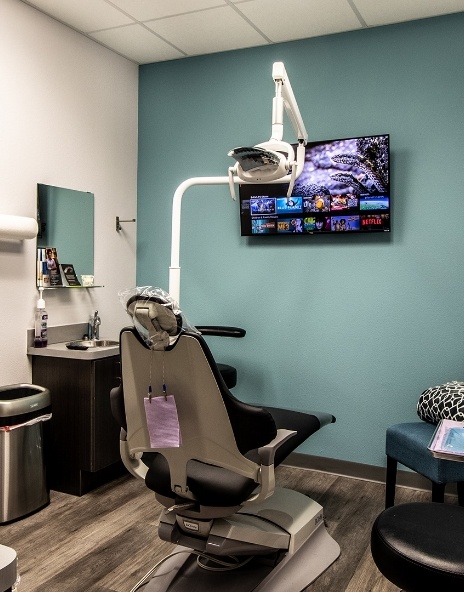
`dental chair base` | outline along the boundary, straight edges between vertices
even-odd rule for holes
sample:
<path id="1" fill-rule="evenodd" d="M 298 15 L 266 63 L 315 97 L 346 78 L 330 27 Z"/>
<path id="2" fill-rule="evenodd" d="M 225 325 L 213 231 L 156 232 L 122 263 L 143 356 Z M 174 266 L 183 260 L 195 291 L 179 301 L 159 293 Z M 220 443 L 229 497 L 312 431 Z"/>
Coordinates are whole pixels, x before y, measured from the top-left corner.
<path id="1" fill-rule="evenodd" d="M 193 592 L 197 590 L 208 592 L 221 588 L 221 592 L 280 592 L 284 590 L 291 592 L 299 592 L 308 586 L 337 559 L 340 553 L 340 547 L 327 532 L 324 522 L 322 507 L 315 501 L 293 490 L 276 488 L 274 495 L 256 506 L 244 508 L 229 518 L 214 519 L 207 539 L 195 538 L 194 534 L 198 527 L 194 518 L 180 516 L 164 511 L 160 520 L 159 534 L 162 539 L 179 544 L 169 558 L 160 566 L 152 580 L 144 587 L 144 592 Z M 248 555 L 254 558 L 237 569 L 227 571 L 227 578 L 221 568 L 210 571 L 199 566 L 196 551 L 224 561 L 229 556 L 234 556 L 239 561 Z M 191 529 L 192 535 L 185 533 L 186 529 Z M 178 524 L 180 519 L 182 529 Z"/>

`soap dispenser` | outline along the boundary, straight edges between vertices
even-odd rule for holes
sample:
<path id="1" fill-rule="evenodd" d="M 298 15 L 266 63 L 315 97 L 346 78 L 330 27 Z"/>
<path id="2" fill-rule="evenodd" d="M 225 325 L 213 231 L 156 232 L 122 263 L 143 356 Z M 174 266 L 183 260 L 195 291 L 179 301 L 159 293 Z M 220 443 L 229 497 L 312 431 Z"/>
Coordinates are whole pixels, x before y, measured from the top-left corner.
<path id="1" fill-rule="evenodd" d="M 34 347 L 39 348 L 46 347 L 48 342 L 47 333 L 48 315 L 45 309 L 45 303 L 43 297 L 43 286 L 38 289 L 40 293 L 35 313 L 35 324 Z"/>

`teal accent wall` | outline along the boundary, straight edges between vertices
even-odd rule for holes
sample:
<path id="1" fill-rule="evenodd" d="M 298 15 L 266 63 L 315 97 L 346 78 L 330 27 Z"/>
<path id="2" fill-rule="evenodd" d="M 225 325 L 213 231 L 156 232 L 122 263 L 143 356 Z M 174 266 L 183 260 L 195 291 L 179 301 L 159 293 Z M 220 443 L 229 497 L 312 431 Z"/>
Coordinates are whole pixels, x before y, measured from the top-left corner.
<path id="1" fill-rule="evenodd" d="M 311 140 L 390 133 L 392 161 L 393 231 L 389 234 L 353 236 L 280 237 L 254 240 L 240 237 L 238 204 L 231 200 L 227 186 L 192 188 L 185 193 L 182 211 L 181 256 L 181 306 L 193 324 L 227 324 L 245 327 L 245 339 L 208 338 L 217 359 L 237 366 L 240 379 L 234 393 L 244 400 L 305 410 L 321 410 L 335 413 L 338 423 L 325 428 L 300 447 L 299 452 L 383 466 L 385 429 L 393 423 L 417 420 L 415 405 L 420 394 L 427 386 L 464 378 L 464 199 L 463 182 L 464 12 L 449 16 L 233 52 L 142 66 L 140 74 L 137 285 L 157 285 L 167 289 L 170 254 L 172 198 L 177 186 L 189 177 L 226 175 L 233 160 L 226 155 L 231 148 L 269 140 L 271 129 L 271 105 L 275 90 L 271 75 L 273 61 L 284 62 Z M 294 142 L 293 129 L 286 122 L 285 139 Z"/>

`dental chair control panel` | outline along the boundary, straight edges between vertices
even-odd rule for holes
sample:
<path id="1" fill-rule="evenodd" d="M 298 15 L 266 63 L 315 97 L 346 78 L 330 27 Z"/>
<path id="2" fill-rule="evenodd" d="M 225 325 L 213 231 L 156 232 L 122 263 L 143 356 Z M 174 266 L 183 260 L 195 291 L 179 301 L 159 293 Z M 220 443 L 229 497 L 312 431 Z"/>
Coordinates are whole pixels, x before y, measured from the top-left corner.
<path id="1" fill-rule="evenodd" d="M 209 590 L 252 592 L 299 592 L 317 578 L 340 554 L 339 546 L 326 531 L 322 506 L 297 491 L 276 487 L 274 470 L 297 446 L 323 426 L 334 422 L 335 418 L 327 413 L 302 413 L 282 409 L 258 407 L 241 402 L 231 394 L 200 331 L 186 323 L 176 303 L 160 288 L 145 292 L 132 294 L 124 303 L 135 325 L 121 330 L 120 341 L 122 384 L 111 392 L 113 413 L 121 427 L 121 456 L 126 467 L 134 476 L 142 479 L 164 509 L 161 514 L 158 532 L 159 538 L 177 544 L 176 552 L 160 565 L 154 577 L 143 588 L 145 592 Z"/>

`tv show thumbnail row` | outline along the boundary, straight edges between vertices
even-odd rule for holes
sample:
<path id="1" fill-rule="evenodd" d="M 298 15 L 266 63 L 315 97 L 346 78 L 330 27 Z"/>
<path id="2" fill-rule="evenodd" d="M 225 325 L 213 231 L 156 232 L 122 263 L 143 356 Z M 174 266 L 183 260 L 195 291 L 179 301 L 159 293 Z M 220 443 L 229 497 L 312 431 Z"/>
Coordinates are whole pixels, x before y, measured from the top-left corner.
<path id="1" fill-rule="evenodd" d="M 390 210 L 389 197 L 385 195 L 371 196 L 359 196 L 351 194 L 343 195 L 318 195 L 310 197 L 301 197 L 296 196 L 286 197 L 252 196 L 249 200 L 242 200 L 242 210 L 249 208 L 250 216 L 297 214 L 322 212 L 355 211 L 375 211 Z"/>
<path id="2" fill-rule="evenodd" d="M 390 231 L 390 216 L 388 212 L 383 214 L 372 214 L 329 216 L 317 216 L 278 218 L 264 217 L 251 219 L 251 234 L 308 234 L 330 232 L 343 232 L 386 231 Z"/>

